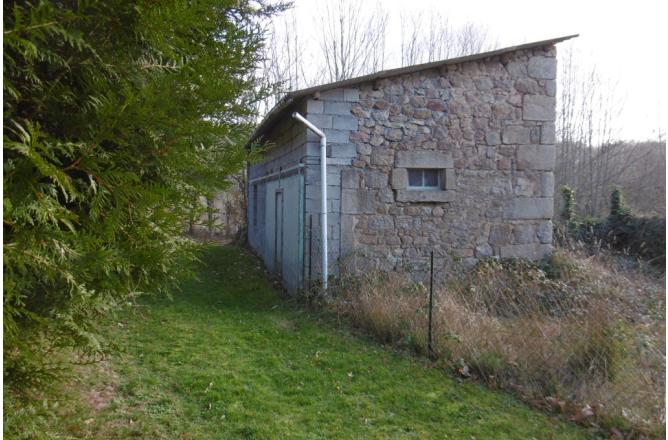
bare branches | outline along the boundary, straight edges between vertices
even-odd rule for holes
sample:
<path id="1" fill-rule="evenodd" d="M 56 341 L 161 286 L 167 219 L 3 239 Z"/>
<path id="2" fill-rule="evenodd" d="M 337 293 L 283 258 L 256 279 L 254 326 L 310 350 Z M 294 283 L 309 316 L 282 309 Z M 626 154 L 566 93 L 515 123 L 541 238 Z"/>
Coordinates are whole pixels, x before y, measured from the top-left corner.
<path id="1" fill-rule="evenodd" d="M 273 88 L 269 98 L 260 104 L 260 113 L 265 113 L 275 105 L 287 92 L 301 88 L 308 85 L 307 77 L 304 66 L 304 60 L 305 46 L 302 41 L 300 33 L 295 31 L 298 29 L 297 20 L 293 11 L 273 21 L 267 32 L 260 68 L 261 74 L 267 83 Z"/>
<path id="2" fill-rule="evenodd" d="M 634 208 L 643 213 L 666 213 L 663 199 L 665 192 L 665 143 L 659 142 L 638 143 L 619 141 L 620 123 L 619 117 L 623 107 L 623 101 L 616 92 L 616 84 L 601 77 L 595 66 L 588 67 L 575 63 L 575 55 L 572 49 L 568 49 L 560 54 L 559 90 L 557 115 L 557 161 L 555 176 L 557 186 L 567 185 L 575 189 L 578 194 L 580 216 L 599 216 L 607 214 L 609 194 L 615 186 L 619 186 L 630 195 L 629 200 Z M 657 190 L 647 191 L 650 187 Z"/>
<path id="3" fill-rule="evenodd" d="M 382 69 L 385 61 L 385 39 L 388 16 L 378 3 L 373 11 L 366 13 L 362 8 L 362 3 L 346 0 L 333 4 L 327 2 L 323 14 L 320 18 L 321 32 L 319 36 L 320 52 L 324 60 L 324 76 L 327 81 L 337 81 L 350 78 Z"/>
<path id="4" fill-rule="evenodd" d="M 396 64 L 409 65 L 454 57 L 492 49 L 498 44 L 489 37 L 486 29 L 472 23 L 467 23 L 459 27 L 452 26 L 446 17 L 438 13 L 426 15 L 422 13 L 403 15 L 399 18 L 401 25 L 400 47 L 394 50 L 386 45 L 390 17 L 379 2 L 372 7 L 362 2 L 351 0 L 337 2 L 322 2 L 311 22 L 318 24 L 314 29 L 298 21 L 294 10 L 275 20 L 268 29 L 260 71 L 267 82 L 274 85 L 275 91 L 261 110 L 268 110 L 288 91 L 313 85 L 342 80 L 381 70 L 395 57 Z"/>
<path id="5" fill-rule="evenodd" d="M 404 66 L 462 56 L 494 49 L 497 45 L 496 41 L 491 39 L 486 29 L 471 22 L 466 23 L 459 27 L 452 26 L 447 18 L 439 13 L 429 14 L 427 19 L 422 11 L 401 17 L 401 64 Z"/>
<path id="6" fill-rule="evenodd" d="M 422 14 L 413 14 L 413 15 L 401 17 L 401 32 L 402 36 L 401 43 L 401 51 L 400 53 L 402 66 L 417 64 L 423 55 L 420 34 L 420 30 L 423 19 Z"/>

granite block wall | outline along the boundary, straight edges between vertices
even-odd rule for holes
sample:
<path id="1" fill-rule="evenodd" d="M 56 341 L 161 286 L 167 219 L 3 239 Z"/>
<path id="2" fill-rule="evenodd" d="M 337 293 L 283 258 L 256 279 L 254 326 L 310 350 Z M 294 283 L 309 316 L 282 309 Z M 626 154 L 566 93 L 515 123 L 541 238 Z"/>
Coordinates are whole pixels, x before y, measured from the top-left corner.
<path id="1" fill-rule="evenodd" d="M 540 258 L 551 252 L 554 181 L 555 137 L 556 49 L 552 46 L 509 53 L 501 56 L 388 78 L 359 85 L 359 99 L 351 104 L 350 112 L 357 118 L 357 130 L 351 131 L 350 140 L 358 153 L 342 175 L 341 224 L 343 245 L 341 257 L 355 270 L 393 270 L 404 266 L 414 271 L 424 270 L 428 253 L 433 250 L 440 265 L 455 258 L 472 265 L 480 258 L 493 256 Z M 406 167 L 427 167 L 442 169 L 445 177 L 440 192 L 414 192 L 402 186 Z"/>

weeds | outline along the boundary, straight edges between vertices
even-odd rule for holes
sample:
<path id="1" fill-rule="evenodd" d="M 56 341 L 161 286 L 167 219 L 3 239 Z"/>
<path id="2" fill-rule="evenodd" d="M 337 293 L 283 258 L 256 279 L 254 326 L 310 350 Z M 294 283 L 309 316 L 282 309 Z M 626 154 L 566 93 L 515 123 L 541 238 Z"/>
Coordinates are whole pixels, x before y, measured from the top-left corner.
<path id="1" fill-rule="evenodd" d="M 539 406 L 566 413 L 573 421 L 626 431 L 636 437 L 665 435 L 664 385 L 665 381 L 665 318 L 656 313 L 664 304 L 665 293 L 659 281 L 613 264 L 601 257 L 587 257 L 561 249 L 545 262 L 487 260 L 470 270 L 452 270 L 446 283 L 437 290 L 434 328 L 436 356 L 458 374 L 466 376 L 472 375 L 490 385 L 508 390 Z M 427 350 L 427 287 L 413 282 L 408 274 L 369 274 L 342 282 L 331 305 L 340 316 L 363 328 L 381 341 L 409 348 L 421 354 Z"/>

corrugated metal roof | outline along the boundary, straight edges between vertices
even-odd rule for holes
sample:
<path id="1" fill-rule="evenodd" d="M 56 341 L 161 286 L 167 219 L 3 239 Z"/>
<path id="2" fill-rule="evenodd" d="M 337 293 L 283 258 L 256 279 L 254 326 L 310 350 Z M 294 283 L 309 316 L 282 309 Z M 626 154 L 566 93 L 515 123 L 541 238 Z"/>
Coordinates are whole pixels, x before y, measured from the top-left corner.
<path id="1" fill-rule="evenodd" d="M 448 65 L 478 60 L 502 55 L 510 52 L 544 46 L 550 46 L 578 36 L 580 34 L 574 34 L 556 38 L 533 42 L 455 58 L 397 68 L 385 70 L 357 77 L 320 85 L 287 93 L 270 111 L 255 130 L 248 142 L 248 146 L 272 128 L 279 119 L 300 99 L 316 93 L 338 88 L 346 87 L 372 81 L 441 67 Z"/>

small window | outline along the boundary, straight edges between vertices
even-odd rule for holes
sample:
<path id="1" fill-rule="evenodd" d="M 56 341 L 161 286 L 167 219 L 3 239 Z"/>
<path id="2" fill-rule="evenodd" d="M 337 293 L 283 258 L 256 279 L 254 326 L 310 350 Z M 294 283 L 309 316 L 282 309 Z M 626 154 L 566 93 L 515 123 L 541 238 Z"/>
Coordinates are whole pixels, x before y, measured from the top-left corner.
<path id="1" fill-rule="evenodd" d="M 441 174 L 439 169 L 408 169 L 408 183 L 409 189 L 415 189 L 426 190 L 430 189 L 437 190 L 441 189 Z"/>

